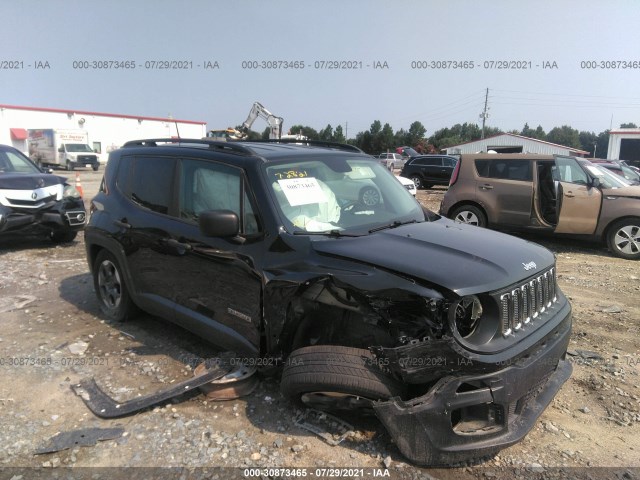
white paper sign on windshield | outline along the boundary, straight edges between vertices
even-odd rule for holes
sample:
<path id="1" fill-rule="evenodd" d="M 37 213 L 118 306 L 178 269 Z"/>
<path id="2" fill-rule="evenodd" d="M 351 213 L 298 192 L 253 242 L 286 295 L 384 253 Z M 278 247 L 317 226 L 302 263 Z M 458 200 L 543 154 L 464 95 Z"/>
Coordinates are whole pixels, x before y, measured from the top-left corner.
<path id="1" fill-rule="evenodd" d="M 312 177 L 306 178 L 297 178 L 277 180 L 288 201 L 291 206 L 296 206 L 327 202 L 327 196 L 316 179 Z"/>

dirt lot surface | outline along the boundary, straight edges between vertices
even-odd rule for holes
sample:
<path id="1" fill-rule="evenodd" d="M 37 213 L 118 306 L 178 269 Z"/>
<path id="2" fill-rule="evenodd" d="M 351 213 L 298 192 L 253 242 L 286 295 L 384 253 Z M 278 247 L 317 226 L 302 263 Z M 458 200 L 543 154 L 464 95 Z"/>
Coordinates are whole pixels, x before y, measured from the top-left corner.
<path id="1" fill-rule="evenodd" d="M 640 263 L 613 258 L 603 246 L 534 238 L 557 254 L 559 283 L 572 302 L 574 321 L 570 352 L 574 368 L 573 375 L 524 441 L 479 464 L 446 469 L 421 469 L 407 463 L 376 419 L 347 418 L 356 432 L 336 447 L 294 424 L 298 410 L 280 395 L 277 378 L 262 378 L 254 393 L 241 399 L 223 402 L 210 401 L 195 392 L 132 416 L 106 421 L 94 416 L 69 387 L 84 378 L 93 377 L 111 395 L 124 400 L 161 389 L 190 377 L 197 358 L 215 356 L 211 347 L 180 328 L 146 314 L 129 323 L 113 324 L 101 318 L 85 258 L 82 234 L 70 246 L 56 246 L 34 238 L 0 242 L 0 478 L 33 478 L 34 471 L 15 467 L 39 467 L 45 475 L 64 477 L 95 471 L 94 478 L 114 478 L 121 469 L 104 476 L 97 470 L 76 467 L 180 467 L 184 478 L 197 474 L 199 467 L 243 467 L 219 471 L 220 479 L 232 474 L 241 477 L 254 476 L 243 468 L 307 468 L 307 477 L 329 476 L 333 473 L 370 477 L 377 472 L 396 478 L 528 478 L 532 476 L 558 478 L 588 475 L 592 478 L 640 478 Z M 123 427 L 120 437 L 46 454 L 34 454 L 57 433 L 97 427 Z M 86 199 L 91 197 L 97 190 L 102 171 L 80 170 Z M 419 201 L 436 211 L 445 189 L 418 192 Z M 147 478 L 167 477 L 175 470 L 154 470 Z M 345 467 L 365 469 L 361 471 L 333 472 L 326 469 Z"/>

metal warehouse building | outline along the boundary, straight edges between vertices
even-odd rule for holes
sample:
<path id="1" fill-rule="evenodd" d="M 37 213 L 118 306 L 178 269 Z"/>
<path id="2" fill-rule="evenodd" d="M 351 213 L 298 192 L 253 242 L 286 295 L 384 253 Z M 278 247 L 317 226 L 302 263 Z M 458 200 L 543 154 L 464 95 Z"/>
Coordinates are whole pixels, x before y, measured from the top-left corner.
<path id="1" fill-rule="evenodd" d="M 610 131 L 607 159 L 626 160 L 635 165 L 640 165 L 640 129 L 636 128 L 623 128 Z"/>
<path id="2" fill-rule="evenodd" d="M 499 153 L 521 153 L 544 154 L 566 155 L 583 157 L 589 154 L 589 152 L 532 138 L 510 133 L 503 133 L 480 140 L 473 141 L 449 147 L 445 149 L 447 154 L 456 154 L 475 153 L 493 151 Z"/>
<path id="3" fill-rule="evenodd" d="M 12 145 L 26 154 L 28 150 L 27 139 L 27 129 L 74 129 L 87 131 L 89 144 L 99 156 L 101 162 L 107 162 L 109 152 L 119 147 L 127 141 L 144 138 L 169 138 L 174 137 L 201 138 L 206 136 L 206 123 L 201 121 L 179 120 L 168 118 L 162 118 L 82 111 L 7 105 L 0 104 L 0 144 Z"/>

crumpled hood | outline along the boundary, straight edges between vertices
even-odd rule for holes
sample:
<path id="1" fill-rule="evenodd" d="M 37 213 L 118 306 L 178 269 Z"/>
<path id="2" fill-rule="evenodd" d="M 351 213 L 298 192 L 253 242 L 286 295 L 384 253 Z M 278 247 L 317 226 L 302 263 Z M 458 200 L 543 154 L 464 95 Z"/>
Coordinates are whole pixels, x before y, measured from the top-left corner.
<path id="1" fill-rule="evenodd" d="M 333 255 L 362 262 L 408 275 L 448 289 L 462 295 L 492 291 L 507 287 L 546 269 L 554 264 L 554 256 L 549 250 L 536 244 L 508 235 L 482 228 L 456 223 L 442 217 L 439 221 L 411 224 L 374 233 L 364 237 L 349 238 L 345 237 L 312 242 L 314 249 L 321 254 Z"/>
<path id="2" fill-rule="evenodd" d="M 67 178 L 45 173 L 36 174 L 2 173 L 4 174 L 0 174 L 0 189 L 13 190 L 32 190 L 53 185 L 64 184 Z"/>

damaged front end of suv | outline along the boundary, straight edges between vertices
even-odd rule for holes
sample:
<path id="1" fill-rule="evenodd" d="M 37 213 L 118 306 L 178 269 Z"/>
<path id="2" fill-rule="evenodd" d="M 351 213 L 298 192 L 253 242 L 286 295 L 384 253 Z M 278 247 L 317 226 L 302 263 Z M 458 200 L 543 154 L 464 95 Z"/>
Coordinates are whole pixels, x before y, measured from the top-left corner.
<path id="1" fill-rule="evenodd" d="M 556 284 L 555 258 L 545 248 L 501 234 L 456 224 L 442 218 L 425 224 L 409 225 L 365 238 L 313 243 L 319 270 L 332 271 L 329 275 L 313 277 L 301 282 L 290 304 L 291 330 L 297 331 L 294 337 L 282 336 L 294 350 L 283 372 L 283 391 L 292 398 L 297 393 L 308 406 L 340 410 L 359 405 L 367 387 L 333 403 L 335 393 L 311 396 L 311 386 L 304 393 L 291 387 L 295 373 L 303 368 L 290 362 L 317 362 L 316 357 L 295 354 L 313 348 L 304 345 L 347 345 L 368 350 L 372 356 L 360 355 L 365 368 L 352 370 L 351 375 L 372 375 L 371 382 L 380 381 L 390 392 L 369 393 L 372 408 L 402 452 L 413 463 L 427 465 L 450 464 L 488 456 L 522 439 L 571 374 L 571 366 L 565 357 L 571 329 L 571 306 Z M 403 255 L 385 255 L 391 245 L 403 242 Z M 350 367 L 342 356 L 342 351 L 335 347 L 337 369 Z M 417 251 L 427 248 L 435 251 L 421 260 Z M 450 242 L 445 248 L 438 242 L 445 234 Z"/>

